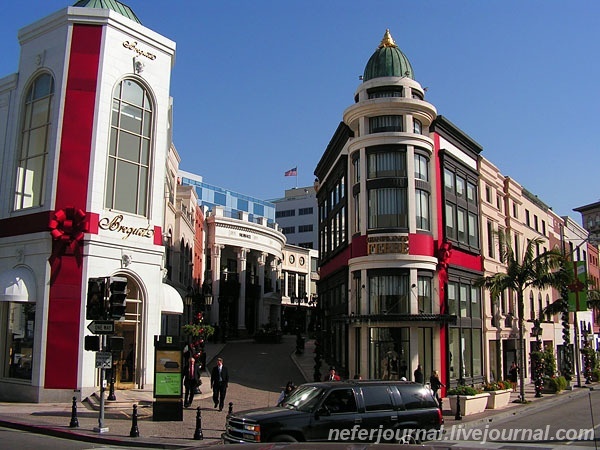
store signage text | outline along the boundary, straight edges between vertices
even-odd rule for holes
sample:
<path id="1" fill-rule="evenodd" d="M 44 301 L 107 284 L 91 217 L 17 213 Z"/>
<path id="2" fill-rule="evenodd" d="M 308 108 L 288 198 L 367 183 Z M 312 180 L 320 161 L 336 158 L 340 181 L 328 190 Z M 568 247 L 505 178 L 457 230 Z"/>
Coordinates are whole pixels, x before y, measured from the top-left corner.
<path id="1" fill-rule="evenodd" d="M 243 238 L 252 239 L 252 238 L 251 234 L 245 233 L 240 232 L 239 235 L 239 236 Z"/>
<path id="2" fill-rule="evenodd" d="M 367 238 L 368 254 L 381 254 L 392 253 L 409 254 L 409 249 L 408 236 L 371 236 Z"/>
<path id="3" fill-rule="evenodd" d="M 100 219 L 98 224 L 99 228 L 113 232 L 123 233 L 125 236 L 121 239 L 126 239 L 132 236 L 138 236 L 146 238 L 152 238 L 154 234 L 154 230 L 150 228 L 150 225 L 144 228 L 140 227 L 132 227 L 121 225 L 124 218 L 124 215 L 116 215 L 113 219 L 105 218 Z"/>
<path id="4" fill-rule="evenodd" d="M 138 42 L 134 41 L 132 42 L 126 41 L 124 41 L 123 44 L 124 47 L 133 51 L 139 55 L 144 56 L 151 60 L 155 60 L 156 59 L 156 55 L 147 51 L 142 50 L 137 47 Z"/>

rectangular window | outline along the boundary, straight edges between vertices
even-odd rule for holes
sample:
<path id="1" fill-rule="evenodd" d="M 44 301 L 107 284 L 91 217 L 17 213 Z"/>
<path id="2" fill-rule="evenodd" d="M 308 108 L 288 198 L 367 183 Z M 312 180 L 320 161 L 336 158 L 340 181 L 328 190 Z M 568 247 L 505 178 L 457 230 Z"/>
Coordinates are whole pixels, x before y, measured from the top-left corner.
<path id="1" fill-rule="evenodd" d="M 487 223 L 487 240 L 488 256 L 491 258 L 495 258 L 495 238 L 493 224 L 492 222 L 488 220 Z"/>
<path id="2" fill-rule="evenodd" d="M 466 212 L 461 208 L 457 208 L 457 237 L 458 241 L 467 244 L 467 227 Z"/>
<path id="3" fill-rule="evenodd" d="M 288 272 L 287 277 L 287 293 L 288 297 L 297 297 L 296 284 L 296 274 L 291 272 Z"/>
<path id="4" fill-rule="evenodd" d="M 313 230 L 313 225 L 311 224 L 307 225 L 302 225 L 298 226 L 298 232 L 301 233 L 308 232 L 312 232 Z"/>
<path id="5" fill-rule="evenodd" d="M 460 198 L 464 198 L 466 194 L 466 180 L 460 176 L 456 176 L 456 196 Z"/>
<path id="6" fill-rule="evenodd" d="M 518 207 L 517 203 L 513 202 L 513 217 L 517 219 L 518 217 Z"/>
<path id="7" fill-rule="evenodd" d="M 253 213 L 256 215 L 260 216 L 264 216 L 264 205 L 262 205 L 258 203 L 254 203 L 253 206 Z"/>
<path id="8" fill-rule="evenodd" d="M 458 300 L 457 296 L 458 292 L 458 284 L 454 282 L 449 282 L 447 288 L 448 308 L 448 312 L 450 315 L 454 315 L 458 316 L 458 304 L 457 300 Z"/>
<path id="9" fill-rule="evenodd" d="M 282 230 L 282 233 L 287 235 L 288 234 L 294 234 L 295 232 L 295 226 L 292 226 L 288 227 L 282 227 L 281 232 Z"/>
<path id="10" fill-rule="evenodd" d="M 430 277 L 419 276 L 417 281 L 418 289 L 418 313 L 423 314 L 432 313 L 432 306 L 431 285 L 432 281 Z"/>
<path id="11" fill-rule="evenodd" d="M 491 203 L 492 203 L 492 190 L 490 186 L 486 185 L 485 188 L 485 196 L 486 202 Z"/>
<path id="12" fill-rule="evenodd" d="M 415 192 L 416 214 L 416 225 L 418 229 L 426 230 L 430 231 L 429 206 L 429 193 L 425 191 L 417 189 Z"/>
<path id="13" fill-rule="evenodd" d="M 370 133 L 395 132 L 404 132 L 403 121 L 403 116 L 399 115 L 387 115 L 385 116 L 378 116 L 369 118 L 369 125 Z"/>
<path id="14" fill-rule="evenodd" d="M 237 199 L 237 209 L 245 212 L 249 212 L 249 203 L 247 200 L 241 199 Z"/>
<path id="15" fill-rule="evenodd" d="M 373 152 L 368 155 L 368 179 L 391 177 L 407 177 L 406 164 L 406 153 L 403 151 L 392 151 L 390 152 Z"/>
<path id="16" fill-rule="evenodd" d="M 370 310 L 370 314 L 410 314 L 409 297 L 409 276 L 407 272 L 396 275 L 369 275 Z"/>
<path id="17" fill-rule="evenodd" d="M 444 169 L 444 183 L 445 189 L 451 193 L 454 193 L 455 189 L 454 184 L 454 173 L 448 169 Z"/>
<path id="18" fill-rule="evenodd" d="M 429 160 L 426 156 L 419 154 L 415 154 L 414 163 L 415 161 L 415 179 L 419 179 L 425 181 L 429 181 L 429 172 L 428 168 Z"/>
<path id="19" fill-rule="evenodd" d="M 298 211 L 298 215 L 309 215 L 313 214 L 313 207 L 309 207 L 307 208 L 300 208 Z"/>
<path id="20" fill-rule="evenodd" d="M 216 205 L 225 206 L 227 205 L 226 196 L 226 194 L 217 192 L 215 192 L 214 195 L 214 202 Z"/>
<path id="21" fill-rule="evenodd" d="M 446 203 L 445 208 L 446 232 L 446 236 L 450 239 L 456 239 L 456 220 L 454 216 L 454 209 L 452 204 Z"/>
<path id="22" fill-rule="evenodd" d="M 476 186 L 474 183 L 467 181 L 467 200 L 472 203 L 476 203 L 477 201 L 477 191 Z"/>
<path id="23" fill-rule="evenodd" d="M 501 213 L 502 211 L 502 199 L 500 195 L 497 195 L 496 198 L 496 204 L 497 208 Z"/>
<path id="24" fill-rule="evenodd" d="M 286 210 L 276 211 L 275 217 L 277 218 L 288 217 L 294 217 L 295 215 L 295 209 L 289 209 L 291 210 Z"/>
<path id="25" fill-rule="evenodd" d="M 468 215 L 468 242 L 469 246 L 475 247 L 479 247 L 478 236 L 478 218 L 476 214 L 469 212 Z"/>
<path id="26" fill-rule="evenodd" d="M 525 210 L 525 214 L 526 224 L 528 226 L 532 225 L 530 223 L 530 214 L 529 210 Z"/>
<path id="27" fill-rule="evenodd" d="M 353 164 L 354 174 L 354 181 L 355 183 L 359 183 L 361 178 L 360 165 L 360 158 L 356 157 L 358 158 L 354 158 L 352 164 Z"/>
<path id="28" fill-rule="evenodd" d="M 407 190 L 403 188 L 383 188 L 381 189 L 373 189 L 369 190 L 369 229 L 382 228 L 408 228 L 407 215 Z"/>

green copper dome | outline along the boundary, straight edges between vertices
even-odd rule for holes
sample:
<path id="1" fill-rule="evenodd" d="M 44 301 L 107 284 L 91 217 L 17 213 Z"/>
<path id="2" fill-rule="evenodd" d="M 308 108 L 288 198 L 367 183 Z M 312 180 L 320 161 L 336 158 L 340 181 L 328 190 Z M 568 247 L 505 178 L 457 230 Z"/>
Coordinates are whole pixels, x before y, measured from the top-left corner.
<path id="1" fill-rule="evenodd" d="M 141 24 L 141 22 L 130 7 L 116 0 L 79 0 L 72 6 L 77 7 L 84 7 L 104 9 L 109 9 L 118 13 L 136 22 Z"/>
<path id="2" fill-rule="evenodd" d="M 374 78 L 395 76 L 398 77 L 406 77 L 414 79 L 414 73 L 408 58 L 403 54 L 395 43 L 388 29 L 385 33 L 383 38 L 378 48 L 370 58 L 364 70 L 363 81 L 367 81 Z"/>

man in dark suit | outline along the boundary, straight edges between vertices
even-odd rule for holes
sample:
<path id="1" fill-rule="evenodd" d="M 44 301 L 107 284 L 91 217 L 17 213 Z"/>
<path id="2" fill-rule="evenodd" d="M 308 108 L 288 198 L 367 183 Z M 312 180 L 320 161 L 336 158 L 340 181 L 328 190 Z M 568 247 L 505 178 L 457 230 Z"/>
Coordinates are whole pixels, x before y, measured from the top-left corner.
<path id="1" fill-rule="evenodd" d="M 222 411 L 225 402 L 225 398 L 229 380 L 228 372 L 227 368 L 223 364 L 223 360 L 220 356 L 217 360 L 217 365 L 212 369 L 211 376 L 211 387 L 213 390 L 213 397 L 214 407 L 219 407 L 219 411 Z"/>
<path id="2" fill-rule="evenodd" d="M 194 356 L 189 355 L 184 368 L 184 384 L 185 388 L 184 405 L 186 408 L 192 405 L 193 400 L 196 389 L 201 383 L 200 376 L 201 378 L 201 370 L 200 365 Z"/>

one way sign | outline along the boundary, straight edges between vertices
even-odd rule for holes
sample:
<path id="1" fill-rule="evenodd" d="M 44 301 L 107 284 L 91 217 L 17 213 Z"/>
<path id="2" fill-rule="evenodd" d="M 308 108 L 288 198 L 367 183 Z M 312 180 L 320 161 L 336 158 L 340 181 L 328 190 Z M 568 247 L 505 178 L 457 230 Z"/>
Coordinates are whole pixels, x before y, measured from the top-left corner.
<path id="1" fill-rule="evenodd" d="M 114 321 L 106 320 L 94 320 L 87 327 L 89 331 L 95 334 L 114 334 Z"/>

